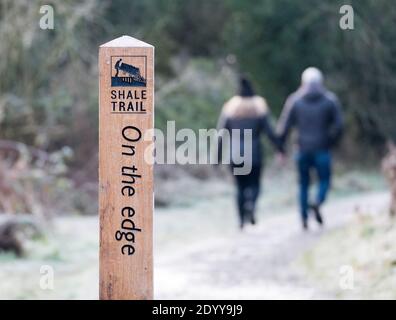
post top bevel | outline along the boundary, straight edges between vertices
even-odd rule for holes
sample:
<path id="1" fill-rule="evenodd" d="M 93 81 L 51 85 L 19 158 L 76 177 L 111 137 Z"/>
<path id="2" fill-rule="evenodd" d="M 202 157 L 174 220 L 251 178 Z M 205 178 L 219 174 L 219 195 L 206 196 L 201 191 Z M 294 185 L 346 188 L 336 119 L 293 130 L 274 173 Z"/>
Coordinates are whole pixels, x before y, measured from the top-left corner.
<path id="1" fill-rule="evenodd" d="M 102 47 L 145 47 L 154 48 L 154 46 L 142 41 L 127 35 L 122 36 L 114 39 L 99 46 Z"/>

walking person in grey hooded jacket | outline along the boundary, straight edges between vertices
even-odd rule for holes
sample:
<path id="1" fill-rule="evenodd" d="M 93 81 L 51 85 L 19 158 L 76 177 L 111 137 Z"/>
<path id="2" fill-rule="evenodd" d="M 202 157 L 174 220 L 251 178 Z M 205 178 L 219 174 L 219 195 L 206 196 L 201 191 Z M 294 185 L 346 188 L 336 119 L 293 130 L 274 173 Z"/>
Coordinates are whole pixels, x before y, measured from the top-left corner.
<path id="1" fill-rule="evenodd" d="M 303 228 L 308 230 L 308 218 L 309 210 L 313 212 L 317 222 L 322 226 L 323 220 L 320 210 L 322 205 L 325 201 L 330 188 L 332 167 L 331 149 L 336 144 L 340 137 L 343 129 L 343 124 L 340 105 L 336 96 L 325 88 L 323 84 L 323 74 L 317 69 L 312 67 L 305 70 L 302 75 L 302 84 L 300 88 L 287 99 L 278 126 L 278 132 L 282 146 L 284 145 L 291 129 L 296 128 L 298 135 L 298 151 L 296 155 L 296 162 L 299 179 L 299 195 L 300 211 L 302 220 Z M 309 200 L 309 189 L 311 182 L 311 175 L 312 171 L 316 171 L 319 182 L 318 190 L 315 198 L 311 203 Z"/>

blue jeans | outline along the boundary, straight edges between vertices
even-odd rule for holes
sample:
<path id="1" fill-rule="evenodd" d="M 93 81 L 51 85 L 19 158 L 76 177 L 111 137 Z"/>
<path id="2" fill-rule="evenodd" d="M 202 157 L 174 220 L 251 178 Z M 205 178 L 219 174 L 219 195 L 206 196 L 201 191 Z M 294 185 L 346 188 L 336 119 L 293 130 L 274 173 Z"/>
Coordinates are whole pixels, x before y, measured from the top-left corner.
<path id="1" fill-rule="evenodd" d="M 309 201 L 309 190 L 311 182 L 311 171 L 315 170 L 319 181 L 318 189 L 315 202 L 313 204 L 320 206 L 326 200 L 327 194 L 330 188 L 331 180 L 331 155 L 329 151 L 318 151 L 314 152 L 299 152 L 296 157 L 296 160 L 299 178 L 299 192 L 300 212 L 303 220 L 308 219 Z"/>

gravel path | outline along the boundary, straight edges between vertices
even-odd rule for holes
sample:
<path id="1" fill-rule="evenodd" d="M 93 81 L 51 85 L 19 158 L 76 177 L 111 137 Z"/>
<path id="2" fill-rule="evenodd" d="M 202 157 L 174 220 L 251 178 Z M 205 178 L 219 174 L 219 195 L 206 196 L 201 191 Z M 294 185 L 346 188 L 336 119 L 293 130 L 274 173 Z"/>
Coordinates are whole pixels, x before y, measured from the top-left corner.
<path id="1" fill-rule="evenodd" d="M 259 206 L 258 225 L 248 227 L 241 233 L 237 228 L 235 211 L 231 187 L 228 193 L 213 192 L 198 199 L 191 198 L 188 204 L 155 210 L 155 256 L 155 298 L 162 299 L 302 299 L 335 298 L 335 294 L 323 289 L 316 283 L 310 283 L 297 261 L 304 253 L 315 245 L 330 230 L 343 226 L 358 212 L 372 212 L 383 211 L 388 201 L 386 193 L 361 193 L 357 196 L 351 196 L 338 200 L 331 200 L 325 210 L 326 228 L 320 231 L 313 222 L 310 233 L 305 234 L 301 232 L 297 214 L 293 208 L 295 204 L 289 200 L 267 194 L 260 198 Z M 98 217 L 65 217 L 56 219 L 47 240 L 31 244 L 30 256 L 19 259 L 7 254 L 0 255 L 0 299 L 98 299 Z M 39 286 L 41 265 L 50 265 L 55 269 L 55 290 L 41 290 Z"/>
<path id="2" fill-rule="evenodd" d="M 385 193 L 371 193 L 332 202 L 325 208 L 326 226 L 324 230 L 317 229 L 312 220 L 310 233 L 304 233 L 300 230 L 295 212 L 286 212 L 272 215 L 260 220 L 258 226 L 248 228 L 242 233 L 236 230 L 205 240 L 201 239 L 193 243 L 175 249 L 163 250 L 161 244 L 157 245 L 155 264 L 155 298 L 160 299 L 302 299 L 336 298 L 331 292 L 324 292 L 308 283 L 295 261 L 299 257 L 319 240 L 327 231 L 344 225 L 356 212 L 369 210 L 373 212 L 384 210 L 388 200 Z"/>

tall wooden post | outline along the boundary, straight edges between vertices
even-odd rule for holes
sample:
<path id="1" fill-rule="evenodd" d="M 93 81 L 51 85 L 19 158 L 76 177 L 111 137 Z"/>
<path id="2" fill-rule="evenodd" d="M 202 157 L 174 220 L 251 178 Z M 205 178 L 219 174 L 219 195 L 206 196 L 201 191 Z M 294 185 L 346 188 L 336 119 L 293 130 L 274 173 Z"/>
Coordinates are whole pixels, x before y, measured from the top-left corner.
<path id="1" fill-rule="evenodd" d="M 147 160 L 147 149 L 153 143 L 143 138 L 147 130 L 153 128 L 154 102 L 154 47 L 129 36 L 123 36 L 100 46 L 99 51 L 99 199 L 100 233 L 100 299 L 153 299 L 153 258 L 152 241 L 153 187 L 153 171 L 152 162 Z"/>

